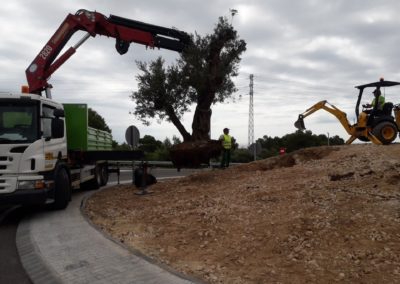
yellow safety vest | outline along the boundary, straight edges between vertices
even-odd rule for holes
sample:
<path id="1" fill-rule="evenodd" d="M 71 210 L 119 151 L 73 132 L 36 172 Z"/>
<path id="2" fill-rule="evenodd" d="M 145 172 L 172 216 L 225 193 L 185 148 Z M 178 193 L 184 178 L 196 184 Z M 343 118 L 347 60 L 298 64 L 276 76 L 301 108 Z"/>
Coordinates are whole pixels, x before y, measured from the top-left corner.
<path id="1" fill-rule="evenodd" d="M 230 135 L 223 134 L 222 136 L 221 134 L 221 141 L 223 137 L 223 139 L 222 144 L 224 149 L 231 149 L 232 139 Z"/>
<path id="2" fill-rule="evenodd" d="M 377 108 L 378 110 L 382 110 L 383 108 L 384 103 L 385 105 L 385 98 L 383 96 L 379 96 L 378 104 Z M 371 105 L 372 105 L 373 108 L 375 106 L 376 98 L 374 98 Z"/>

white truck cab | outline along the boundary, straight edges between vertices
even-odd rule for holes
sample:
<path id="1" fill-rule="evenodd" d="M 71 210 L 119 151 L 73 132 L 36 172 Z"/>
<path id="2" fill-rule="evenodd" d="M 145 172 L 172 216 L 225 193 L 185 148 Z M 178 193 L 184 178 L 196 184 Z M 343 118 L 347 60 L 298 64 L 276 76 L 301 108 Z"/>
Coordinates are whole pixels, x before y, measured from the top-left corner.
<path id="1" fill-rule="evenodd" d="M 67 149 L 64 122 L 62 118 L 56 117 L 55 114 L 62 114 L 63 106 L 54 101 L 35 94 L 14 94 L 0 93 L 0 203 L 49 203 L 54 202 L 54 193 L 52 192 L 54 185 L 53 177 L 57 162 L 67 158 Z"/>

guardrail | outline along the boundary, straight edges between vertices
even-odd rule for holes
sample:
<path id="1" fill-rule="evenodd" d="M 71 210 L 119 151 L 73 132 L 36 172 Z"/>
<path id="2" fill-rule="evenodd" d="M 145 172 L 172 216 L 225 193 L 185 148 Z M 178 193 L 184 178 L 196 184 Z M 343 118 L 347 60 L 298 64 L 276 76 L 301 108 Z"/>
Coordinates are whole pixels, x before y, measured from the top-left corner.
<path id="1" fill-rule="evenodd" d="M 127 161 L 108 161 L 108 164 L 112 166 L 127 167 L 138 166 L 143 162 L 141 161 L 131 161 L 133 162 Z M 165 167 L 174 167 L 172 162 L 170 161 L 145 161 L 150 167 L 152 166 Z M 209 165 L 205 164 L 201 165 L 201 169 L 202 168 L 213 167 L 211 168 L 219 167 L 220 163 L 218 162 L 213 162 Z M 239 165 L 244 163 L 230 163 L 230 165 Z"/>

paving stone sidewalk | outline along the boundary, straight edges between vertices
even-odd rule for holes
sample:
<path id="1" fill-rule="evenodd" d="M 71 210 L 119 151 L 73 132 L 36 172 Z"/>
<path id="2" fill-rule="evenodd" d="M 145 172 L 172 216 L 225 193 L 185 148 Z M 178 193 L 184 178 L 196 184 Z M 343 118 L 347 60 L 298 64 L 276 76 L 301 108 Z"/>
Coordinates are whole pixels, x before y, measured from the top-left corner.
<path id="1" fill-rule="evenodd" d="M 167 267 L 163 267 L 154 263 L 149 259 L 139 253 L 129 249 L 107 237 L 90 224 L 81 213 L 80 207 L 86 193 L 74 194 L 73 199 L 66 210 L 60 211 L 49 211 L 39 212 L 21 221 L 17 233 L 17 245 L 23 265 L 33 282 L 38 284 L 53 283 L 137 283 L 201 283 L 195 279 L 191 279 L 177 273 Z"/>

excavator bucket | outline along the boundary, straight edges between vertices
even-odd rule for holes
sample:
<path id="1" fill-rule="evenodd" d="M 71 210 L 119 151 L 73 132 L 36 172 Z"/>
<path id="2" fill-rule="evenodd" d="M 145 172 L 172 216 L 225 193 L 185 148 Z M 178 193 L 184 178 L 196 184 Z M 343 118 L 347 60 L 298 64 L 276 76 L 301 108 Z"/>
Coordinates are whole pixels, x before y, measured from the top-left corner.
<path id="1" fill-rule="evenodd" d="M 298 119 L 294 124 L 295 127 L 300 130 L 304 130 L 306 129 L 305 126 L 303 118 L 303 115 L 299 115 Z"/>

